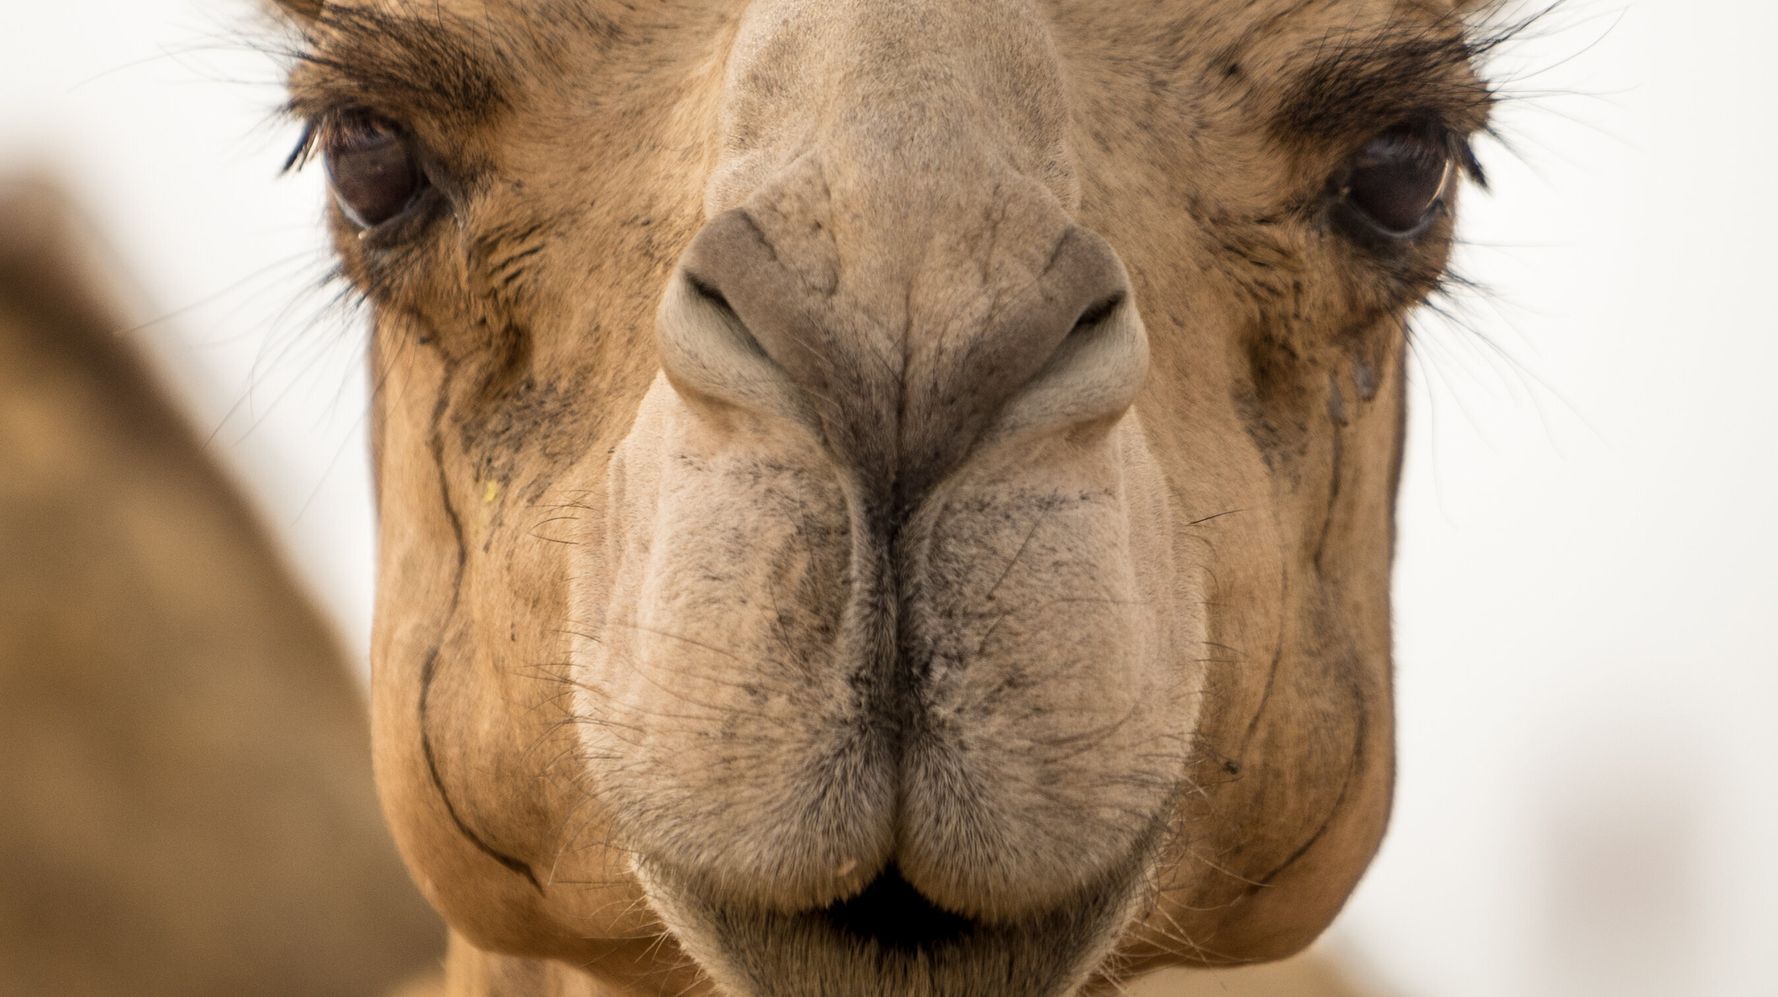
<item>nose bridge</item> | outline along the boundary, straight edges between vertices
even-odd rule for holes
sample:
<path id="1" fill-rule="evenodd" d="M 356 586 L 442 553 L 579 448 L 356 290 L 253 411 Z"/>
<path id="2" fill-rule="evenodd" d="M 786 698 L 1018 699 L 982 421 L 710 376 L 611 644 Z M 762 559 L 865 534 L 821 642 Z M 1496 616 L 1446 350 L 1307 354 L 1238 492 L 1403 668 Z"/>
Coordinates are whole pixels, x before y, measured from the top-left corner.
<path id="1" fill-rule="evenodd" d="M 1078 200 L 1078 187 L 1066 146 L 1067 113 L 1060 69 L 1047 26 L 1030 0 L 756 0 L 748 7 L 730 51 L 720 104 L 719 159 L 707 189 L 706 208 L 711 217 L 742 203 L 793 162 L 815 150 L 828 150 L 830 166 L 859 161 L 887 171 L 900 167 L 913 179 L 958 169 L 973 159 L 998 159 L 1011 171 L 1040 180 L 1070 209 Z"/>
<path id="2" fill-rule="evenodd" d="M 843 298 L 864 341 L 855 344 L 867 367 L 919 365 L 920 351 L 948 346 L 942 333 L 966 323 L 969 313 L 1042 269 L 1066 227 L 1079 194 L 1066 143 L 1066 114 L 1058 61 L 1032 0 L 753 0 L 732 49 L 723 98 L 721 158 L 710 185 L 710 217 L 740 206 L 758 227 L 758 235 L 817 297 Z"/>

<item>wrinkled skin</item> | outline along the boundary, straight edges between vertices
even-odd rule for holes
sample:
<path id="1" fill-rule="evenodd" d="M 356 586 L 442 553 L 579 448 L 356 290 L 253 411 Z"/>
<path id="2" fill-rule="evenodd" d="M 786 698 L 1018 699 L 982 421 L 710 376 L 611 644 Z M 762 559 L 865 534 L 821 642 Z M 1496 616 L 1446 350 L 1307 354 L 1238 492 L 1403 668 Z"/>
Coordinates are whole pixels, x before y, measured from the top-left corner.
<path id="1" fill-rule="evenodd" d="M 1458 135 L 1482 127 L 1488 98 L 1468 63 L 1460 10 L 1404 0 L 1140 0 L 653 0 L 287 5 L 313 49 L 292 75 L 293 107 L 308 117 L 364 108 L 410 128 L 435 187 L 408 216 L 365 233 L 333 212 L 345 272 L 372 300 L 381 549 L 374 664 L 377 775 L 390 821 L 415 878 L 454 928 L 453 993 L 1072 994 L 1163 964 L 1253 962 L 1297 952 L 1331 921 L 1374 852 L 1387 819 L 1392 781 L 1389 578 L 1403 421 L 1404 318 L 1438 283 L 1450 234 L 1449 204 L 1413 239 L 1361 239 L 1333 218 L 1328 182 L 1371 136 L 1405 120 L 1436 119 Z M 897 940 L 878 930 L 899 911 L 949 934 Z"/>

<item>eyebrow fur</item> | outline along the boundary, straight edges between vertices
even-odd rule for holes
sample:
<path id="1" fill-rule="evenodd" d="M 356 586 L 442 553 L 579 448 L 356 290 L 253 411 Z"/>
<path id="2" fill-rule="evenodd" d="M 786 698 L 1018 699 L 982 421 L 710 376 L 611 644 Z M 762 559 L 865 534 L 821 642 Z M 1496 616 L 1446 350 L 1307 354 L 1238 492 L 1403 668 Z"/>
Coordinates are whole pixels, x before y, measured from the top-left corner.
<path id="1" fill-rule="evenodd" d="M 495 33 L 487 21 L 474 21 L 433 6 L 423 14 L 409 14 L 375 7 L 328 5 L 305 33 L 303 48 L 292 53 L 296 66 L 291 75 L 289 113 L 311 119 L 350 106 L 403 111 L 443 120 L 476 120 L 507 106 L 518 76 L 513 42 Z"/>
<path id="2" fill-rule="evenodd" d="M 1473 28 L 1454 19 L 1418 26 L 1395 25 L 1376 31 L 1329 37 L 1313 59 L 1287 86 L 1273 126 L 1276 134 L 1286 141 L 1330 143 L 1367 136 L 1382 126 L 1434 118 L 1461 134 L 1484 130 L 1499 94 L 1479 70 L 1484 57 L 1534 23 L 1536 17 L 1490 29 Z M 1463 164 L 1480 180 L 1480 172 L 1471 157 Z"/>

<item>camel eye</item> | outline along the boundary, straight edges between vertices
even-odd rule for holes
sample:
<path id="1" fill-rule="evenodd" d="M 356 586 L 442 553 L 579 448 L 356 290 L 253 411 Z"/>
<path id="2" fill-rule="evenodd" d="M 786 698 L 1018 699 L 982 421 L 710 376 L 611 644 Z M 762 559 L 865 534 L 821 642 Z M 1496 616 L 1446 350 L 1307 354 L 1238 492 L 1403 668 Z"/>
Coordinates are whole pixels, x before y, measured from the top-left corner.
<path id="1" fill-rule="evenodd" d="M 1398 239 L 1418 235 L 1437 217 L 1456 168 L 1448 140 L 1426 128 L 1402 124 L 1375 136 L 1359 151 L 1336 180 L 1336 191 L 1342 206 L 1379 233 Z"/>
<path id="2" fill-rule="evenodd" d="M 345 114 L 326 123 L 319 138 L 330 187 L 343 214 L 360 228 L 370 229 L 401 215 L 427 185 L 427 176 L 416 159 L 409 136 L 389 120 L 362 112 Z"/>

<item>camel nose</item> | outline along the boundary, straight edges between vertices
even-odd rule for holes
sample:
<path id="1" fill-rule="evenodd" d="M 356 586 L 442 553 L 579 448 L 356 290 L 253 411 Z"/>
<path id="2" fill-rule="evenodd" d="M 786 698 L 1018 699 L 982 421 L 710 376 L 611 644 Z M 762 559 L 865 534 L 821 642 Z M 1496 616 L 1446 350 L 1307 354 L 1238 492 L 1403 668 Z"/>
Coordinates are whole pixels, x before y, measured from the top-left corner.
<path id="1" fill-rule="evenodd" d="M 720 213 L 698 234 L 684 257 L 661 322 L 664 366 L 679 391 L 791 415 L 814 428 L 831 451 L 872 486 L 890 487 L 903 502 L 916 499 L 990 439 L 1058 431 L 1117 415 L 1129 407 L 1146 369 L 1146 344 L 1122 264 L 1104 239 L 1080 225 L 1065 223 L 1019 258 L 1038 261 L 1029 267 L 957 266 L 957 279 L 919 264 L 896 267 L 888 250 L 849 246 L 862 258 L 851 272 L 841 261 L 848 253 L 821 255 L 798 245 L 779 246 L 743 207 Z"/>

